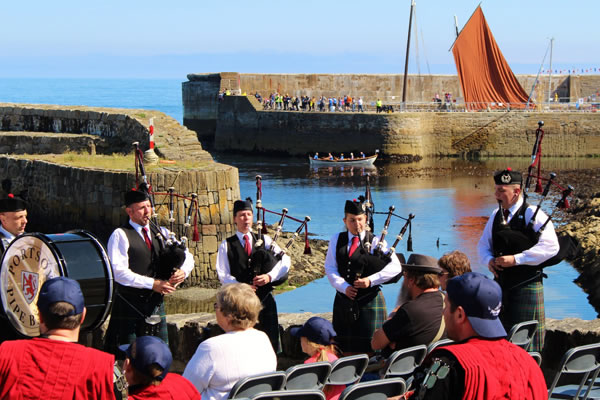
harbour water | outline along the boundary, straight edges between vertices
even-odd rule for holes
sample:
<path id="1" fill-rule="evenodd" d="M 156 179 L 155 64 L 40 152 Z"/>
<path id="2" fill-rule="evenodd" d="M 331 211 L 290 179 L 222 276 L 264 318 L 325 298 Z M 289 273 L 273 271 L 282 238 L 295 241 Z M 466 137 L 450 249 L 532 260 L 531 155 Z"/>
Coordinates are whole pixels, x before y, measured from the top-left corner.
<path id="1" fill-rule="evenodd" d="M 365 193 L 366 173 L 370 174 L 372 196 L 377 212 L 386 212 L 391 204 L 396 207 L 395 213 L 405 217 L 410 213 L 416 214 L 412 226 L 413 251 L 438 258 L 446 252 L 458 249 L 465 252 L 471 261 L 472 269 L 491 276 L 490 272 L 478 260 L 476 246 L 485 223 L 497 203 L 493 195 L 492 171 L 510 166 L 516 169 L 526 169 L 528 159 L 510 159 L 475 162 L 448 159 L 426 160 L 411 164 L 388 164 L 372 169 L 310 168 L 305 158 L 273 158 L 220 154 L 214 154 L 215 160 L 239 167 L 241 196 L 256 198 L 255 175 L 262 175 L 262 206 L 275 211 L 288 208 L 290 215 L 300 218 L 310 214 L 309 232 L 315 237 L 328 240 L 333 234 L 343 230 L 343 202 Z M 597 318 L 597 313 L 587 301 L 587 295 L 573 282 L 579 274 L 569 263 L 563 262 L 546 270 L 545 291 L 546 315 L 551 318 L 575 317 L 587 320 Z M 276 296 L 278 312 L 331 312 L 335 292 L 325 277 L 304 286 Z M 544 159 L 544 169 L 600 168 L 600 160 L 590 159 Z M 382 286 L 389 309 L 395 304 L 400 283 Z M 394 218 L 389 230 L 388 239 L 393 240 L 405 221 Z M 379 235 L 386 215 L 375 215 L 375 234 Z M 397 249 L 408 258 L 406 236 Z M 542 207 L 549 212 L 552 208 L 552 201 L 548 200 Z M 530 203 L 537 204 L 538 196 L 532 193 Z M 267 223 L 276 223 L 276 216 L 271 222 L 267 216 Z"/>
<path id="2" fill-rule="evenodd" d="M 343 228 L 343 202 L 364 193 L 365 173 L 371 173 L 372 193 L 377 211 L 385 211 L 393 204 L 398 215 L 416 214 L 412 234 L 414 251 L 437 257 L 448 251 L 460 249 L 470 257 L 474 270 L 489 274 L 477 261 L 476 244 L 486 219 L 497 205 L 493 196 L 493 186 L 490 176 L 492 170 L 507 167 L 526 169 L 528 159 L 497 160 L 471 163 L 457 160 L 424 160 L 415 164 L 390 164 L 379 166 L 374 170 L 352 169 L 311 169 L 305 159 L 273 158 L 219 154 L 213 154 L 217 161 L 238 166 L 242 196 L 255 198 L 255 174 L 263 176 L 263 205 L 272 210 L 289 209 L 290 215 L 298 217 L 311 216 L 310 231 L 316 238 L 326 239 Z M 181 85 L 182 80 L 117 79 L 0 79 L 0 102 L 12 102 L 150 109 L 161 111 L 182 122 Z M 576 317 L 588 320 L 596 318 L 597 314 L 587 301 L 585 293 L 572 282 L 579 275 L 569 264 L 564 262 L 546 270 L 545 293 L 547 316 L 554 318 Z M 298 289 L 278 295 L 277 300 L 279 312 L 331 312 L 334 291 L 324 277 Z M 576 159 L 544 160 L 544 170 L 550 172 L 552 168 L 600 168 L 600 159 Z M 383 290 L 390 309 L 394 305 L 399 285 L 386 285 Z M 403 222 L 394 219 L 389 230 L 391 237 L 395 236 Z M 384 216 L 377 215 L 375 234 L 380 232 Z M 408 256 L 404 240 L 397 250 Z M 426 165 L 430 170 L 421 170 Z"/>

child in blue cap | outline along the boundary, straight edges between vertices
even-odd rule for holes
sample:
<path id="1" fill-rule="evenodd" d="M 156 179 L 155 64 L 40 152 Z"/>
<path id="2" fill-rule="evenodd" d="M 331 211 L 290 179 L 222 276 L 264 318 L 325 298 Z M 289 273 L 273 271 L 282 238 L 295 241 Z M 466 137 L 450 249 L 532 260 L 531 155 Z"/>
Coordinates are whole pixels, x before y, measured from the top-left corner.
<path id="1" fill-rule="evenodd" d="M 319 317 L 312 317 L 301 327 L 294 327 L 289 330 L 293 336 L 300 337 L 301 343 L 302 351 L 310 357 L 303 363 L 310 363 L 324 361 L 332 362 L 338 359 L 337 350 L 334 341 L 336 333 L 331 322 Z M 327 400 L 337 400 L 345 387 L 344 385 L 327 385 L 323 390 Z"/>

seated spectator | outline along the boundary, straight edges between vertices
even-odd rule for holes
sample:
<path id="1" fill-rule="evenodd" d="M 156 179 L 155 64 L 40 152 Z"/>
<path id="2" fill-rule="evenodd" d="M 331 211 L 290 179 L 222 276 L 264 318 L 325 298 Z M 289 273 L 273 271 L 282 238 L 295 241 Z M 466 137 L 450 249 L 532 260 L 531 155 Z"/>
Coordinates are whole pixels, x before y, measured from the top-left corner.
<path id="1" fill-rule="evenodd" d="M 198 347 L 194 355 L 185 368 L 183 376 L 191 381 L 201 394 L 203 399 L 223 400 L 227 398 L 230 391 L 237 381 L 248 376 L 275 371 L 277 362 L 275 353 L 268 337 L 264 332 L 254 329 L 261 307 L 261 302 L 250 285 L 241 283 L 223 285 L 216 294 L 215 312 L 218 325 L 224 330 L 225 334 L 210 338 L 202 342 Z"/>
<path id="2" fill-rule="evenodd" d="M 458 276 L 471 271 L 470 262 L 466 254 L 456 250 L 445 254 L 438 260 L 438 265 L 442 270 L 440 277 L 440 285 L 442 290 L 446 290 L 448 280 L 456 276 Z"/>
<path id="3" fill-rule="evenodd" d="M 338 359 L 338 352 L 334 343 L 335 339 L 336 333 L 331 322 L 319 317 L 312 317 L 301 327 L 296 327 L 289 329 L 292 336 L 300 337 L 302 351 L 310 357 L 304 362 L 305 364 L 323 361 L 333 362 Z M 345 387 L 344 385 L 330 385 L 324 387 L 324 391 L 327 400 L 337 400 Z"/>
<path id="4" fill-rule="evenodd" d="M 152 336 L 140 336 L 130 345 L 124 345 L 119 348 L 126 353 L 126 359 L 123 366 L 124 375 L 128 383 L 129 400 L 160 399 L 200 400 L 200 394 L 191 383 L 180 375 L 168 372 L 172 362 L 172 356 L 168 347 L 160 338 Z"/>
<path id="5" fill-rule="evenodd" d="M 414 398 L 423 399 L 548 399 L 548 393 L 543 373 L 533 358 L 525 350 L 505 340 L 506 332 L 498 317 L 502 304 L 502 290 L 496 282 L 479 273 L 469 272 L 448 281 L 445 303 L 444 318 L 448 333 L 448 337 L 457 343 L 436 348 L 415 372 L 413 386 L 416 390 Z"/>
<path id="6" fill-rule="evenodd" d="M 115 399 L 113 380 L 114 356 L 76 343 L 79 337 L 80 328 L 86 314 L 83 295 L 78 282 L 65 277 L 57 277 L 45 281 L 40 290 L 37 303 L 39 313 L 40 337 L 26 340 L 4 341 L 0 346 L 0 399 Z"/>
<path id="7" fill-rule="evenodd" d="M 393 351 L 422 344 L 427 345 L 445 337 L 445 328 L 442 317 L 443 313 L 444 297 L 443 293 L 438 289 L 440 284 L 439 277 L 441 270 L 437 265 L 437 261 L 434 257 L 412 253 L 406 264 L 402 264 L 403 276 L 403 282 L 400 295 L 401 300 L 399 305 L 394 311 L 392 316 L 374 334 L 371 345 L 374 350 L 383 350 L 382 355 L 387 358 Z"/>

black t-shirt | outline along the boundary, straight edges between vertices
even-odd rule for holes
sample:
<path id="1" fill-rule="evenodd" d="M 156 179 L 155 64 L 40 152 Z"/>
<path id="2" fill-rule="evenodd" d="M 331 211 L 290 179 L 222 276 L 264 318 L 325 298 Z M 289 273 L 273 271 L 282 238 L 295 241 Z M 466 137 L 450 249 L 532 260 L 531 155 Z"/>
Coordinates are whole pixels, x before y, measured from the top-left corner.
<path id="1" fill-rule="evenodd" d="M 443 297 L 440 291 L 435 291 L 422 293 L 418 297 L 402 306 L 391 319 L 385 322 L 382 327 L 383 330 L 389 340 L 396 343 L 395 350 L 401 349 L 423 344 L 427 345 L 431 343 L 438 333 L 443 316 L 443 306 L 444 302 Z M 392 353 L 392 349 L 388 348 L 384 350 L 383 355 L 387 357 Z M 446 337 L 445 330 L 440 339 Z"/>
<path id="2" fill-rule="evenodd" d="M 422 400 L 420 399 L 439 400 L 460 399 L 464 396 L 465 376 L 465 371 L 453 354 L 443 349 L 439 349 L 434 351 L 420 367 L 415 371 L 413 385 L 415 392 L 411 399 Z"/>

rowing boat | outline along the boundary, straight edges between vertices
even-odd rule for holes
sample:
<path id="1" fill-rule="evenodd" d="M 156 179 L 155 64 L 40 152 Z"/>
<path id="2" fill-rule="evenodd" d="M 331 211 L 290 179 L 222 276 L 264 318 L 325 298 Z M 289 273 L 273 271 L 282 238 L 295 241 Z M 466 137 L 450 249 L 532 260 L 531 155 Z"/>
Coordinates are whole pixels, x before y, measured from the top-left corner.
<path id="1" fill-rule="evenodd" d="M 332 161 L 331 159 L 321 158 L 316 159 L 309 156 L 309 161 L 311 166 L 315 167 L 332 166 L 360 166 L 364 167 L 373 166 L 374 163 L 378 156 L 378 154 L 373 155 L 362 158 L 333 159 Z"/>

